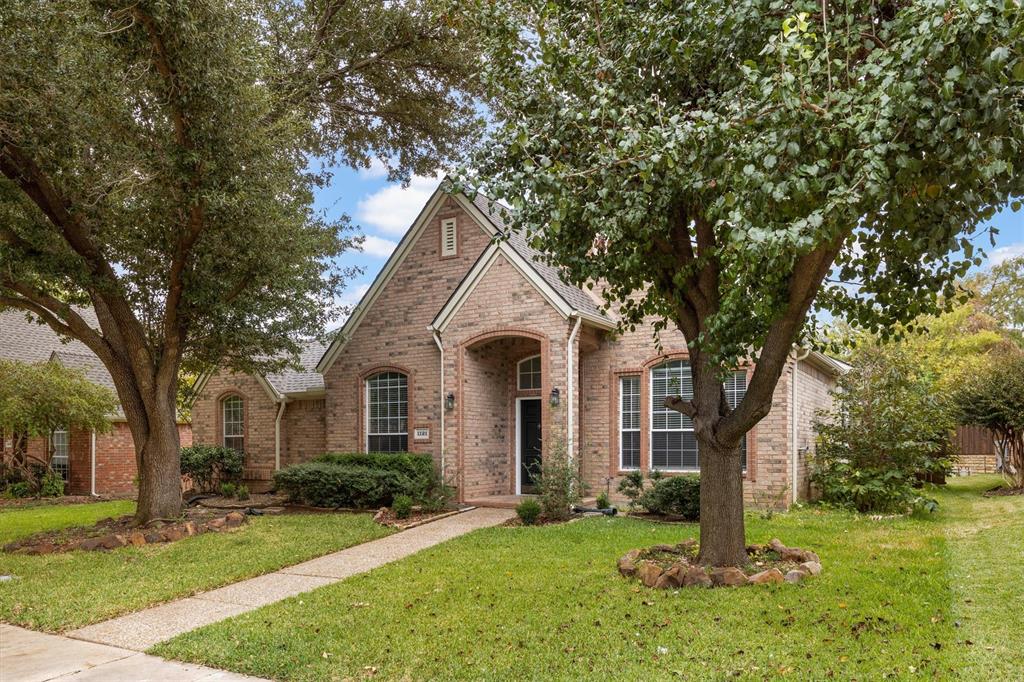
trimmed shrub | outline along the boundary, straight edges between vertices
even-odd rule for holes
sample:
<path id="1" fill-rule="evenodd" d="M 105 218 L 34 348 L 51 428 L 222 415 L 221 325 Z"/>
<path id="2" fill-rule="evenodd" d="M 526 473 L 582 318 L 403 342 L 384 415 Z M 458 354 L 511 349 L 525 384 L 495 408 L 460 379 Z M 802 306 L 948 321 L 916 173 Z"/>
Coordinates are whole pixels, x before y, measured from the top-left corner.
<path id="1" fill-rule="evenodd" d="M 571 508 L 581 500 L 585 485 L 577 468 L 567 460 L 564 449 L 559 443 L 552 448 L 551 455 L 542 460 L 536 480 L 541 510 L 546 520 L 557 521 L 569 519 Z"/>
<path id="2" fill-rule="evenodd" d="M 407 518 L 411 515 L 413 504 L 413 500 L 410 496 L 403 494 L 395 496 L 391 506 L 391 508 L 396 518 L 401 519 Z"/>
<path id="3" fill-rule="evenodd" d="M 522 501 L 516 508 L 516 513 L 524 525 L 534 525 L 537 521 L 541 513 L 541 506 L 536 500 L 529 498 Z"/>
<path id="4" fill-rule="evenodd" d="M 12 483 L 3 491 L 3 496 L 9 499 L 13 499 L 26 498 L 32 495 L 30 483 L 23 481 L 18 482 Z"/>
<path id="5" fill-rule="evenodd" d="M 603 491 L 599 493 L 596 499 L 596 505 L 598 509 L 607 509 L 611 508 L 610 498 L 607 492 Z"/>
<path id="6" fill-rule="evenodd" d="M 409 480 L 411 487 L 407 493 L 416 501 L 425 501 L 438 483 L 432 456 L 428 454 L 414 453 L 328 453 L 316 458 L 314 462 L 361 467 L 377 471 L 393 472 Z"/>
<path id="7" fill-rule="evenodd" d="M 235 495 L 238 500 L 243 501 L 250 499 L 250 491 L 246 485 L 238 485 L 235 491 Z"/>
<path id="8" fill-rule="evenodd" d="M 397 495 L 413 495 L 417 486 L 405 475 L 393 470 L 375 469 L 363 466 L 345 465 L 322 461 L 317 461 L 290 466 L 277 472 L 274 477 L 276 487 L 287 494 L 294 501 L 320 507 L 344 507 L 366 509 L 390 506 Z"/>
<path id="9" fill-rule="evenodd" d="M 54 497 L 63 496 L 65 491 L 65 482 L 59 473 L 49 470 L 44 474 L 40 480 L 39 497 Z"/>
<path id="10" fill-rule="evenodd" d="M 235 496 L 237 492 L 237 487 L 234 483 L 226 482 L 221 484 L 219 489 L 222 497 L 231 498 Z"/>
<path id="11" fill-rule="evenodd" d="M 700 481 L 699 476 L 683 475 L 681 476 L 667 476 L 655 481 L 653 485 L 639 496 L 638 503 L 651 513 L 678 516 L 688 521 L 698 521 L 700 509 Z"/>
<path id="12" fill-rule="evenodd" d="M 210 492 L 218 490 L 221 483 L 236 483 L 242 479 L 244 454 L 232 448 L 209 445 L 195 445 L 181 449 L 181 473 L 190 476 L 197 490 L 201 492 Z"/>

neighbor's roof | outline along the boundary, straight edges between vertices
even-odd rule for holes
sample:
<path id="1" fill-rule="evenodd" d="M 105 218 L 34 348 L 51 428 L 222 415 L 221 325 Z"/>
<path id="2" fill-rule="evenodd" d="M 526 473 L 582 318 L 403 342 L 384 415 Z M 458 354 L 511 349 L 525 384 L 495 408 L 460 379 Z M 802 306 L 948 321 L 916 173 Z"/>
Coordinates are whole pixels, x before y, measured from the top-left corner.
<path id="1" fill-rule="evenodd" d="M 0 310 L 0 359 L 11 360 L 28 363 L 44 362 L 50 360 L 53 353 L 58 351 L 83 355 L 93 355 L 91 350 L 78 340 L 64 340 L 48 325 L 38 322 L 36 318 L 29 319 L 25 311 L 14 309 Z M 98 328 L 98 322 L 91 308 L 76 308 L 76 312 L 92 327 Z"/>

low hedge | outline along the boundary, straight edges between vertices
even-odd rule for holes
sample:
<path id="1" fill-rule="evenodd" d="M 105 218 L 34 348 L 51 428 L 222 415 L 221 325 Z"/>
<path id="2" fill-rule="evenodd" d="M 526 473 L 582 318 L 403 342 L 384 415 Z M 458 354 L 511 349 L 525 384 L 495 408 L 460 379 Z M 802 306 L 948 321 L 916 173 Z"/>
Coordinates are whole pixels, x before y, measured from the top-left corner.
<path id="1" fill-rule="evenodd" d="M 387 471 L 402 475 L 412 483 L 414 489 L 407 494 L 417 500 L 421 500 L 435 484 L 436 477 L 433 459 L 430 454 L 412 453 L 345 453 L 331 452 L 316 458 L 315 462 L 361 467 L 377 471 Z"/>
<path id="2" fill-rule="evenodd" d="M 287 494 L 294 501 L 320 507 L 339 507 L 367 509 L 389 506 L 397 495 L 415 496 L 417 486 L 409 477 L 399 471 L 336 463 L 331 461 L 315 461 L 291 466 L 277 472 L 274 477 L 277 489 Z"/>
<path id="3" fill-rule="evenodd" d="M 678 516 L 688 521 L 698 521 L 700 512 L 700 476 L 690 475 L 663 477 L 656 481 L 653 486 L 642 493 L 637 502 L 651 513 Z"/>
<path id="4" fill-rule="evenodd" d="M 236 483 L 242 480 L 244 457 L 243 453 L 228 447 L 212 445 L 195 445 L 180 448 L 180 473 L 190 476 L 196 489 L 202 492 L 216 491 L 222 483 Z"/>

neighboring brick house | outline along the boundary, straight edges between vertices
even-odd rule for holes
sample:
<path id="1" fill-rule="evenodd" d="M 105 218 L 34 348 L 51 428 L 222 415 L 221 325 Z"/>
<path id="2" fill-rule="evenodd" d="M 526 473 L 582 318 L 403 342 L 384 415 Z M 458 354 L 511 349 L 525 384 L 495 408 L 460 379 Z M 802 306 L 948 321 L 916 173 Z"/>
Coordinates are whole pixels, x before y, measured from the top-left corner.
<path id="1" fill-rule="evenodd" d="M 111 418 L 113 426 L 107 434 L 72 428 L 57 431 L 50 438 L 42 437 L 30 438 L 26 450 L 31 457 L 44 460 L 52 453 L 51 466 L 63 475 L 68 484 L 65 492 L 76 495 L 109 495 L 133 493 L 136 489 L 137 471 L 133 439 L 122 412 L 118 410 Z M 83 372 L 87 379 L 114 391 L 113 380 L 99 359 L 83 344 L 77 340 L 64 341 L 49 327 L 29 318 L 20 310 L 1 310 L 0 315 L 0 359 L 29 363 L 52 361 Z M 179 435 L 182 446 L 192 445 L 191 426 L 184 422 L 179 424 Z M 6 454 L 13 446 L 12 434 L 4 434 L 0 441 L 0 453 Z M 79 312 L 90 325 L 98 327 L 93 310 L 80 308 Z"/>
<path id="2" fill-rule="evenodd" d="M 471 199 L 439 190 L 434 193 L 328 349 L 311 345 L 301 359 L 301 370 L 265 377 L 219 372 L 200 378 L 192 411 L 195 442 L 234 444 L 246 452 L 246 476 L 254 486 L 269 487 L 275 469 L 331 451 L 409 451 L 431 453 L 463 501 L 509 503 L 511 496 L 532 490 L 532 463 L 562 450 L 578 461 L 592 492 L 612 487 L 627 470 L 697 471 L 699 463 L 695 439 L 687 418 L 662 406 L 663 396 L 688 386 L 689 371 L 685 341 L 679 331 L 663 331 L 659 351 L 650 326 L 616 335 L 616 319 L 604 312 L 596 294 L 567 284 L 516 234 L 496 240 L 505 230 L 499 210 L 481 197 Z M 789 361 L 776 390 L 771 413 L 747 435 L 745 497 L 750 504 L 782 506 L 807 495 L 807 461 L 814 444 L 811 422 L 815 410 L 830 406 L 829 390 L 845 366 L 817 352 Z M 751 368 L 742 368 L 729 380 L 729 394 L 735 399 L 743 394 Z"/>

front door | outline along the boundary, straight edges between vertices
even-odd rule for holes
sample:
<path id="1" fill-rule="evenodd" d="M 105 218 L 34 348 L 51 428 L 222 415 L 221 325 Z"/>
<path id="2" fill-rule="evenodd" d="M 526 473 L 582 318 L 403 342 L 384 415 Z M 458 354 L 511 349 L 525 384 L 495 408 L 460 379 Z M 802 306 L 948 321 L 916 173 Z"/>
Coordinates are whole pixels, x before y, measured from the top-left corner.
<path id="1" fill-rule="evenodd" d="M 536 492 L 536 478 L 538 474 L 541 461 L 541 399 L 520 399 L 519 404 L 518 432 L 519 454 L 519 494 L 531 494 Z"/>

